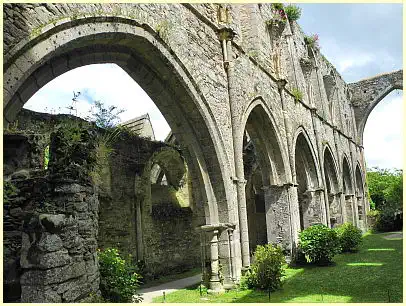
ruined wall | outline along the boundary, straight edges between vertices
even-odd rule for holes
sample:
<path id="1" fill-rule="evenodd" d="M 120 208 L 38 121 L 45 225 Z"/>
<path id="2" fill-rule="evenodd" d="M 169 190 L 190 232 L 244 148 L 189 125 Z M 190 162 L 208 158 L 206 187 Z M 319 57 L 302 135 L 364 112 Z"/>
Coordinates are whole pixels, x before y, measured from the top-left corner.
<path id="1" fill-rule="evenodd" d="M 70 156 L 75 165 L 72 169 L 62 167 L 59 162 L 66 166 L 69 162 L 60 139 L 53 134 L 59 124 L 80 120 L 70 116 L 45 114 L 22 110 L 11 134 L 4 134 L 4 176 L 8 192 L 4 204 L 4 290 L 6 301 L 31 301 L 74 302 L 88 297 L 90 292 L 98 293 L 98 272 L 95 248 L 117 247 L 125 257 L 132 256 L 133 260 L 137 260 L 137 239 L 135 203 L 142 200 L 137 192 L 136 178 L 141 176 L 148 161 L 157 150 L 168 146 L 163 143 L 124 134 L 116 140 L 111 156 L 104 166 L 96 187 L 86 179 L 86 154 L 92 147 L 90 142 L 88 148 L 81 147 L 79 156 Z M 204 218 L 198 218 L 190 208 L 180 208 L 180 204 L 171 198 L 170 186 L 160 186 L 153 189 L 152 205 L 159 209 L 150 210 L 149 206 L 143 207 L 142 220 L 146 273 L 147 278 L 183 270 L 199 265 L 200 253 L 198 233 L 194 228 L 204 223 Z M 44 147 L 50 145 L 51 160 L 48 169 L 44 170 Z M 162 216 L 160 206 L 179 206 L 171 214 Z M 37 285 L 44 291 L 39 294 L 29 290 Z M 184 193 L 184 206 L 188 206 L 189 197 Z M 21 285 L 25 292 L 21 297 Z M 186 180 L 184 188 L 189 188 Z"/>
<path id="2" fill-rule="evenodd" d="M 126 256 L 131 255 L 134 260 L 140 260 L 137 250 L 137 226 L 136 205 L 137 201 L 141 202 L 141 210 L 143 249 L 143 260 L 146 266 L 146 277 L 152 277 L 172 273 L 177 270 L 182 270 L 199 265 L 200 253 L 198 234 L 194 228 L 205 223 L 204 219 L 198 218 L 190 208 L 181 209 L 180 205 L 170 192 L 170 186 L 152 185 L 151 192 L 152 209 L 145 201 L 145 196 L 144 184 L 150 184 L 149 180 L 139 184 L 145 168 L 148 162 L 156 151 L 167 146 L 163 143 L 136 137 L 123 137 L 115 141 L 112 153 L 107 165 L 108 173 L 101 185 L 99 228 L 99 246 L 102 250 L 107 247 L 116 247 Z M 165 210 L 170 212 L 165 215 Z"/>

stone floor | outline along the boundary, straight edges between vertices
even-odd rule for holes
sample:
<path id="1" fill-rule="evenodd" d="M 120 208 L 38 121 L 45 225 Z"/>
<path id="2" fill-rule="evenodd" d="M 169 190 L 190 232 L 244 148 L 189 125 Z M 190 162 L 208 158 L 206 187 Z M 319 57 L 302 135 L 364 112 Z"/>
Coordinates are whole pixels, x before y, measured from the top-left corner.
<path id="1" fill-rule="evenodd" d="M 181 289 L 185 288 L 192 285 L 200 283 L 201 279 L 201 274 L 197 274 L 197 275 L 162 284 L 157 286 L 148 288 L 143 288 L 137 292 L 141 295 L 143 299 L 142 303 L 152 303 L 152 299 L 159 296 L 162 296 L 164 291 L 166 295 L 167 294 L 175 291 Z"/>

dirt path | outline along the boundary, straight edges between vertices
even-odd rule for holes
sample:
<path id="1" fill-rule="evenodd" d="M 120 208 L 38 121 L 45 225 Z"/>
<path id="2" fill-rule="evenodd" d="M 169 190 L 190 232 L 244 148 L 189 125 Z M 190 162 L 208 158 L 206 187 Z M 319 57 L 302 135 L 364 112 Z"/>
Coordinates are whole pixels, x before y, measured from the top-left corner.
<path id="1" fill-rule="evenodd" d="M 167 294 L 175 291 L 192 285 L 197 284 L 201 281 L 201 274 L 193 276 L 166 283 L 154 287 L 146 288 L 142 289 L 138 291 L 142 296 L 143 300 L 142 303 L 152 303 L 152 299 L 159 296 L 162 296 L 164 291 L 166 295 Z"/>
<path id="2" fill-rule="evenodd" d="M 403 239 L 403 232 L 397 232 L 383 237 L 386 239 L 397 238 L 399 238 Z"/>

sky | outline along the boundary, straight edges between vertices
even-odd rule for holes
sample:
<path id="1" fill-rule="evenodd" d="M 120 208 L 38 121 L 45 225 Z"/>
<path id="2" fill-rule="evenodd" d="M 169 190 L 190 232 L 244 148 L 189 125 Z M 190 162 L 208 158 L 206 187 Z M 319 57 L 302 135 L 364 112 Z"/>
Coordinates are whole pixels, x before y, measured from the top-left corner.
<path id="1" fill-rule="evenodd" d="M 321 51 L 336 68 L 347 83 L 355 82 L 361 79 L 385 72 L 402 69 L 402 4 L 298 4 L 302 9 L 302 15 L 298 22 L 306 34 L 318 34 Z M 156 138 L 163 141 L 171 129 L 153 102 L 143 90 L 120 68 L 114 64 L 86 66 L 69 71 L 45 85 L 23 107 L 36 111 L 54 113 L 70 113 L 67 107 L 71 105 L 74 90 L 81 93 L 76 104 L 78 115 L 84 117 L 88 115 L 92 101 L 99 100 L 108 105 L 113 105 L 125 110 L 120 116 L 121 121 L 125 121 L 149 112 Z M 403 139 L 402 132 L 403 96 L 402 91 L 396 91 L 384 98 L 372 112 L 368 119 L 364 134 L 365 155 L 368 167 L 395 168 L 403 168 Z"/>

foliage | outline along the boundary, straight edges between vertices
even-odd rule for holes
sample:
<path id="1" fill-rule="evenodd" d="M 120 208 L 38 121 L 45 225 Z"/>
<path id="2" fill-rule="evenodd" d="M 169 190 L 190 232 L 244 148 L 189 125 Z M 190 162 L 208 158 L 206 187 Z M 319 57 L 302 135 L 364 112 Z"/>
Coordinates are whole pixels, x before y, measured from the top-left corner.
<path id="1" fill-rule="evenodd" d="M 319 50 L 320 49 L 319 40 L 319 36 L 317 34 L 313 34 L 309 36 L 305 35 L 304 37 L 304 41 L 306 45 L 315 50 Z"/>
<path id="2" fill-rule="evenodd" d="M 295 21 L 299 19 L 301 15 L 301 8 L 295 5 L 287 5 L 284 9 L 285 12 L 290 22 L 291 21 Z"/>
<path id="3" fill-rule="evenodd" d="M 403 301 L 403 271 L 402 267 L 403 257 L 403 239 L 385 239 L 386 234 L 368 234 L 364 236 L 359 252 L 338 254 L 334 259 L 335 265 L 327 268 L 321 267 L 309 266 L 286 268 L 285 275 L 282 279 L 283 285 L 283 290 L 278 290 L 270 295 L 266 292 L 252 289 L 244 289 L 231 290 L 221 295 L 207 295 L 204 291 L 202 297 L 198 286 L 182 289 L 166 295 L 166 303 L 256 303 L 317 303 L 321 302 L 328 303 L 346 302 L 355 303 L 380 303 L 395 302 L 399 303 Z M 153 299 L 153 302 L 163 302 L 162 295 Z M 375 290 L 365 290 L 366 284 Z"/>
<path id="4" fill-rule="evenodd" d="M 325 265 L 330 263 L 335 255 L 339 253 L 340 247 L 338 237 L 336 231 L 322 224 L 315 224 L 300 232 L 299 237 L 300 238 L 299 247 L 303 252 L 308 262 L 313 263 L 320 265 Z"/>
<path id="5" fill-rule="evenodd" d="M 284 7 L 283 3 L 272 3 L 271 6 L 272 10 L 283 10 L 284 8 Z"/>
<path id="6" fill-rule="evenodd" d="M 291 90 L 292 92 L 293 97 L 294 95 L 295 103 L 298 102 L 298 101 L 303 99 L 303 93 L 299 90 L 301 89 L 295 88 L 294 88 Z"/>
<path id="7" fill-rule="evenodd" d="M 143 298 L 136 294 L 136 290 L 139 286 L 141 276 L 135 272 L 136 267 L 128 263 L 120 257 L 118 250 L 113 248 L 108 248 L 103 251 L 98 251 L 99 262 L 100 266 L 100 288 L 103 298 L 112 302 L 140 302 Z"/>
<path id="8" fill-rule="evenodd" d="M 18 189 L 18 188 L 9 181 L 7 181 L 3 180 L 3 204 L 8 204 L 11 198 L 17 195 L 19 190 Z"/>
<path id="9" fill-rule="evenodd" d="M 396 215 L 402 213 L 403 209 L 403 171 L 399 169 L 390 170 L 388 169 L 382 169 L 375 167 L 377 168 L 368 169 L 367 174 L 368 190 L 371 208 L 377 211 L 369 214 L 369 216 L 372 220 L 374 224 L 374 229 L 380 231 L 390 231 L 399 226 L 395 224 Z"/>
<path id="10" fill-rule="evenodd" d="M 44 169 L 48 169 L 49 157 L 50 159 L 49 145 L 47 146 L 46 147 L 44 151 Z"/>
<path id="11" fill-rule="evenodd" d="M 285 263 L 285 258 L 282 251 L 281 247 L 274 245 L 268 244 L 263 246 L 259 245 L 257 247 L 254 255 L 255 259 L 249 270 L 244 277 L 243 284 L 250 288 L 267 289 L 265 290 L 274 291 L 281 286 L 281 279 L 284 274 L 284 270 L 283 266 Z"/>
<path id="12" fill-rule="evenodd" d="M 267 22 L 268 25 L 272 24 L 273 20 L 274 21 L 286 22 L 287 18 L 287 16 L 284 10 L 284 8 L 283 4 L 279 3 L 273 3 L 272 6 L 272 19 L 268 21 Z"/>
<path id="13" fill-rule="evenodd" d="M 335 228 L 339 241 L 342 253 L 343 252 L 347 252 L 356 251 L 362 241 L 362 231 L 351 223 L 347 222 Z"/>
<path id="14" fill-rule="evenodd" d="M 86 120 L 90 121 L 94 121 L 98 127 L 107 129 L 112 128 L 117 125 L 120 121 L 119 115 L 125 111 L 122 109 L 118 109 L 117 106 L 106 106 L 103 102 L 99 101 L 93 101 L 94 105 L 91 109 L 90 113 Z"/>

